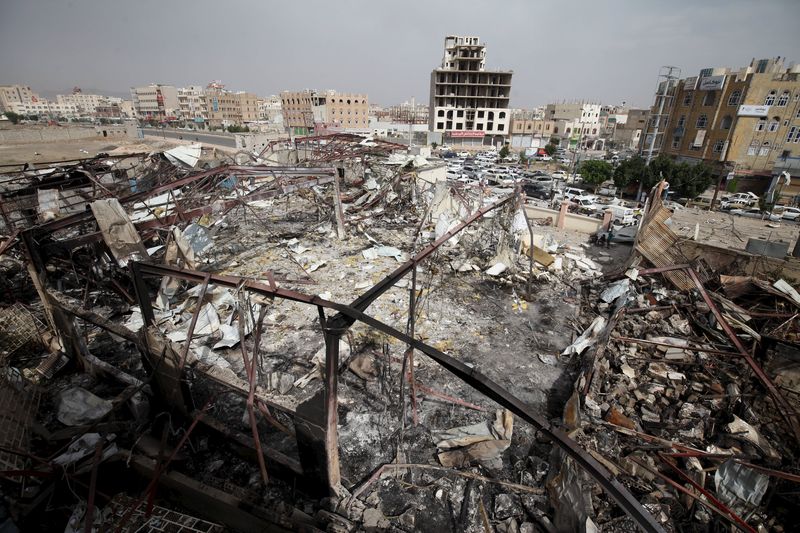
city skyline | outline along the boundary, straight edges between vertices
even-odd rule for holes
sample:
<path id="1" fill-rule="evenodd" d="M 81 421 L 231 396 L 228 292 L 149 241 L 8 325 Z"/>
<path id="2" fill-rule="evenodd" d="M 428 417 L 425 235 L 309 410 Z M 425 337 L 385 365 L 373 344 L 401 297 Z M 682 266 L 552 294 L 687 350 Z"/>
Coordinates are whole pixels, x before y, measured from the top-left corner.
<path id="1" fill-rule="evenodd" d="M 12 2 L 0 9 L 0 47 L 16 52 L 0 57 L 0 84 L 22 83 L 48 95 L 78 85 L 109 94 L 127 94 L 130 87 L 153 82 L 181 86 L 221 79 L 230 89 L 251 91 L 264 96 L 291 90 L 314 88 L 368 93 L 372 102 L 389 105 L 414 98 L 426 104 L 430 71 L 440 63 L 443 38 L 448 34 L 475 35 L 488 45 L 487 61 L 495 68 L 515 71 L 510 107 L 523 108 L 570 99 L 643 107 L 650 105 L 659 67 L 667 63 L 680 67 L 684 76 L 695 75 L 701 68 L 721 66 L 739 68 L 755 57 L 786 57 L 788 62 L 797 61 L 800 55 L 792 27 L 800 14 L 800 4 L 784 1 L 753 4 L 744 1 L 642 6 L 632 3 L 612 8 L 577 2 L 567 12 L 555 5 L 513 1 L 489 13 L 481 3 L 461 3 L 457 12 L 442 4 L 404 6 L 395 10 L 378 9 L 364 3 L 263 6 L 237 3 L 220 15 L 217 4 L 205 2 L 159 4 L 148 0 L 130 5 L 110 5 L 92 0 L 83 0 L 68 5 Z M 771 31 L 756 33 L 746 28 L 756 19 L 770 19 Z M 140 18 L 142 13 L 156 13 L 164 25 Z M 173 28 L 169 20 L 190 22 Z"/>

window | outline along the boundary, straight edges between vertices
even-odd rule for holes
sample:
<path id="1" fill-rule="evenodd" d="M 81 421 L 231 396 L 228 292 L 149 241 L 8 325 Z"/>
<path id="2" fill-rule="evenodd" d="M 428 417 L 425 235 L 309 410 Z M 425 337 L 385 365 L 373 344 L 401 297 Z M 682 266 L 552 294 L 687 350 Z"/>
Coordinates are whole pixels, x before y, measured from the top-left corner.
<path id="1" fill-rule="evenodd" d="M 713 152 L 716 153 L 721 153 L 723 149 L 724 145 L 724 141 L 722 140 L 717 140 L 714 145 L 713 148 Z"/>
<path id="2" fill-rule="evenodd" d="M 765 142 L 763 146 L 760 147 L 758 155 L 761 156 L 766 156 L 768 155 L 770 151 L 770 147 L 768 142 Z"/>
<path id="3" fill-rule="evenodd" d="M 764 105 L 769 106 L 774 105 L 776 97 L 776 91 L 772 90 L 774 91 L 770 91 L 766 98 L 765 97 Z"/>
<path id="4" fill-rule="evenodd" d="M 715 102 L 716 92 L 714 91 L 707 91 L 704 96 L 703 102 L 703 106 L 713 106 Z"/>
<path id="5" fill-rule="evenodd" d="M 725 130 L 729 130 L 731 128 L 732 124 L 732 118 L 729 114 L 722 118 L 721 125 L 721 129 Z"/>
<path id="6" fill-rule="evenodd" d="M 773 132 L 777 131 L 780 124 L 779 117 L 773 117 L 772 121 L 770 122 L 768 126 L 768 130 L 769 132 Z"/>
<path id="7" fill-rule="evenodd" d="M 706 128 L 707 124 L 707 115 L 705 114 L 700 114 L 698 117 L 696 124 L 696 128 L 701 129 L 702 129 Z"/>
<path id="8" fill-rule="evenodd" d="M 757 141 L 753 141 L 748 148 L 747 155 L 752 156 L 756 155 L 756 154 L 758 150 L 758 143 Z"/>
<path id="9" fill-rule="evenodd" d="M 764 131 L 766 127 L 767 122 L 765 117 L 760 117 L 755 126 L 755 131 Z"/>
<path id="10" fill-rule="evenodd" d="M 503 131 L 504 129 L 504 124 L 501 123 L 497 125 L 497 130 L 499 131 Z"/>
<path id="11" fill-rule="evenodd" d="M 484 125 L 482 123 L 478 123 L 476 126 L 476 129 L 479 130 L 479 131 L 484 129 Z"/>
<path id="12" fill-rule="evenodd" d="M 504 119 L 506 115 L 506 113 L 504 112 L 499 112 L 499 116 L 498 114 L 499 119 Z"/>
<path id="13" fill-rule="evenodd" d="M 680 145 L 680 137 L 674 137 L 672 141 L 672 148 L 674 149 L 678 149 Z"/>
<path id="14" fill-rule="evenodd" d="M 595 127 L 594 129 L 593 127 L 592 132 L 593 135 L 597 133 L 597 129 Z"/>
<path id="15" fill-rule="evenodd" d="M 690 106 L 692 102 L 693 92 L 689 91 L 688 91 L 684 94 L 683 105 L 684 106 Z"/>
<path id="16" fill-rule="evenodd" d="M 565 133 L 568 134 L 572 133 L 571 132 L 571 128 L 566 128 L 566 129 Z"/>
<path id="17" fill-rule="evenodd" d="M 784 91 L 779 98 L 777 102 L 777 106 L 780 107 L 785 107 L 788 103 L 790 95 L 789 91 Z"/>
<path id="18" fill-rule="evenodd" d="M 478 111 L 477 115 L 479 119 L 480 118 L 484 118 L 484 111 Z"/>
<path id="19" fill-rule="evenodd" d="M 791 154 L 791 151 L 787 150 L 783 150 L 780 156 L 779 157 L 780 159 L 784 160 L 788 159 Z"/>
<path id="20" fill-rule="evenodd" d="M 793 126 L 789 129 L 786 140 L 787 143 L 792 142 L 796 143 L 800 142 L 800 126 Z"/>
<path id="21" fill-rule="evenodd" d="M 437 122 L 437 129 L 444 129 L 444 123 L 442 122 Z"/>
<path id="22" fill-rule="evenodd" d="M 464 114 L 464 111 L 462 110 L 458 110 L 457 113 L 457 117 L 459 118 L 463 118 Z"/>
<path id="23" fill-rule="evenodd" d="M 681 115 L 678 121 L 677 126 L 678 128 L 682 128 L 685 126 L 686 116 L 687 115 Z"/>
<path id="24" fill-rule="evenodd" d="M 756 73 L 764 73 L 766 70 L 768 64 L 768 60 L 764 59 L 762 59 L 758 61 L 758 62 L 756 70 Z"/>
<path id="25" fill-rule="evenodd" d="M 732 91 L 729 97 L 728 104 L 728 106 L 737 106 L 739 103 L 741 96 L 741 90 L 736 90 Z"/>
<path id="26" fill-rule="evenodd" d="M 440 117 L 444 117 L 444 110 L 440 110 L 437 112 L 437 116 Z"/>

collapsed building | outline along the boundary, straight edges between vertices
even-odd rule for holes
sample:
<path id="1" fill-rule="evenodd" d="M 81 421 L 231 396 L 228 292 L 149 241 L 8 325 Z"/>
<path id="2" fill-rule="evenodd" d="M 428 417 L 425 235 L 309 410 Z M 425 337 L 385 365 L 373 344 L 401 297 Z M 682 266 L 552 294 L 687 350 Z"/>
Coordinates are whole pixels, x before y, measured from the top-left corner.
<path id="1" fill-rule="evenodd" d="M 0 183 L 4 238 L 0 247 L 3 301 L 0 311 L 0 410 L 1 518 L 10 530 L 233 531 L 647 531 L 789 528 L 798 478 L 797 293 L 787 282 L 718 271 L 701 259 L 689 261 L 682 253 L 656 189 L 630 256 L 616 265 L 603 250 L 555 241 L 549 220 L 529 217 L 520 189 L 447 182 L 440 165 L 395 144 L 342 133 L 273 142 L 259 154 L 226 163 L 194 146 L 159 153 L 110 155 L 80 161 L 4 171 Z"/>

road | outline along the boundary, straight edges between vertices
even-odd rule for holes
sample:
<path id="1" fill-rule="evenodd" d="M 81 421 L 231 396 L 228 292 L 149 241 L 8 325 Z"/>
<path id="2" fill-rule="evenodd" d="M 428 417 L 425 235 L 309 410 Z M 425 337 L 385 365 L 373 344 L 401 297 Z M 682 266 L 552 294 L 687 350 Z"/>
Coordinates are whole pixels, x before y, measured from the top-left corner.
<path id="1" fill-rule="evenodd" d="M 236 142 L 234 136 L 213 134 L 191 131 L 154 128 L 142 128 L 143 134 L 147 136 L 174 139 L 182 139 L 188 141 L 196 141 L 201 143 L 232 148 L 236 148 Z"/>

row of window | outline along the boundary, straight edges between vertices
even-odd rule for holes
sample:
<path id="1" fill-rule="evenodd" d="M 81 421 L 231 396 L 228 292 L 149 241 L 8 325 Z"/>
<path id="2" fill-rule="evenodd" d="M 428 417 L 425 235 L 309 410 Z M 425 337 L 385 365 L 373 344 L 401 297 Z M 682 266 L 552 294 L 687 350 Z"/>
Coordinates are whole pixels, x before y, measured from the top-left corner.
<path id="1" fill-rule="evenodd" d="M 765 98 L 764 105 L 769 106 L 785 107 L 788 105 L 791 95 L 790 91 L 784 90 L 779 97 L 776 90 L 771 90 Z M 729 106 L 738 106 L 741 100 L 742 94 L 742 90 L 736 89 L 730 93 L 727 104 Z M 716 91 L 706 91 L 703 100 L 703 106 L 714 106 L 716 98 Z M 684 93 L 683 106 L 690 106 L 693 100 L 694 91 L 687 91 Z M 794 95 L 795 101 L 800 100 L 800 92 Z"/>

